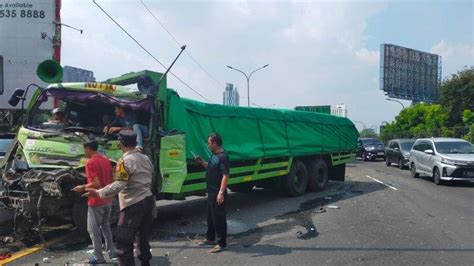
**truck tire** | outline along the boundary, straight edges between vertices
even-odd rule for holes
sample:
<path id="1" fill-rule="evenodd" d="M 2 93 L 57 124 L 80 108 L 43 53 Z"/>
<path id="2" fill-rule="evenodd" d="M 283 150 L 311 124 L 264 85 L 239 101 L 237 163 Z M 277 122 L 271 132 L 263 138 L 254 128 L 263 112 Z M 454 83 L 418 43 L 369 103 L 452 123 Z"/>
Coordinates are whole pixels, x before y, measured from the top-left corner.
<path id="1" fill-rule="evenodd" d="M 289 173 L 281 179 L 283 192 L 287 195 L 292 197 L 299 196 L 305 193 L 307 189 L 308 181 L 308 173 L 306 167 L 303 162 L 294 159 L 291 169 Z"/>
<path id="2" fill-rule="evenodd" d="M 232 192 L 245 193 L 249 193 L 253 190 L 254 186 L 254 184 L 252 183 L 240 183 L 242 184 L 230 185 L 229 188 Z"/>
<path id="3" fill-rule="evenodd" d="M 317 159 L 310 162 L 308 170 L 308 178 L 309 176 L 308 185 L 308 190 L 313 192 L 322 191 L 325 189 L 328 183 L 328 169 L 326 163 L 321 159 Z"/>

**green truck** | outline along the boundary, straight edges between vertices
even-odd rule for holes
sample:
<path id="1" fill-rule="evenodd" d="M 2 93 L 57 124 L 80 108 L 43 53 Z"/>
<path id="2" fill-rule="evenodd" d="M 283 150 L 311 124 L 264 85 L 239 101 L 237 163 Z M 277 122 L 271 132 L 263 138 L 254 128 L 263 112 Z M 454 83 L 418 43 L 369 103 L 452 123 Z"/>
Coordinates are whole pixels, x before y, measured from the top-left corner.
<path id="1" fill-rule="evenodd" d="M 70 190 L 76 185 L 85 183 L 84 168 L 85 160 L 81 143 L 87 140 L 96 139 L 100 145 L 99 151 L 106 154 L 114 164 L 122 155 L 116 135 L 104 135 L 102 129 L 114 117 L 114 107 L 119 105 L 136 114 L 138 123 L 151 127 L 151 137 L 146 140 L 144 150 L 154 163 L 155 169 L 153 189 L 158 199 L 183 199 L 191 195 L 203 195 L 206 189 L 205 170 L 193 160 L 195 154 L 208 160 L 207 138 L 210 133 L 217 132 L 222 135 L 225 149 L 229 155 L 231 162 L 229 189 L 238 192 L 248 192 L 255 187 L 272 188 L 282 195 L 297 196 L 309 191 L 320 191 L 325 189 L 329 179 L 343 181 L 345 177 L 345 164 L 355 158 L 358 133 L 352 122 L 348 119 L 324 114 L 302 111 L 224 106 L 181 98 L 175 90 L 168 88 L 163 74 L 145 70 L 130 73 L 98 83 L 54 83 L 45 88 L 37 88 L 27 107 L 15 140 L 0 165 L 2 179 L 0 189 L 1 206 L 14 212 L 16 230 L 38 226 L 45 226 L 50 223 L 71 222 L 79 227 L 85 225 L 86 200 Z M 66 121 L 61 125 L 49 123 L 51 113 L 40 108 L 45 102 L 56 100 L 66 113 Z M 10 104 L 16 104 L 24 98 L 25 91 L 15 91 Z"/>

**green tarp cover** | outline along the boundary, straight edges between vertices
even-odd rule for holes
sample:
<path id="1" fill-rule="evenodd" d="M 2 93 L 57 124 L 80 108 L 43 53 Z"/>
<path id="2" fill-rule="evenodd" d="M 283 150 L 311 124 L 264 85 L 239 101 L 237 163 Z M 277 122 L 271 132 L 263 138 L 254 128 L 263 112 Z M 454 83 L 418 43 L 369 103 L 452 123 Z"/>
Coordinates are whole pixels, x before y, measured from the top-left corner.
<path id="1" fill-rule="evenodd" d="M 277 109 L 271 109 L 225 106 L 216 104 L 208 104 L 180 97 L 172 90 L 168 90 L 168 108 L 166 129 L 178 129 L 186 134 L 186 158 L 193 159 L 192 152 L 208 160 L 210 154 L 207 148 L 207 138 L 211 132 L 217 132 L 222 136 L 224 148 L 228 153 L 231 160 L 241 160 L 266 157 L 295 156 L 348 152 L 355 150 L 357 145 L 358 132 L 350 119 L 312 112 Z"/>

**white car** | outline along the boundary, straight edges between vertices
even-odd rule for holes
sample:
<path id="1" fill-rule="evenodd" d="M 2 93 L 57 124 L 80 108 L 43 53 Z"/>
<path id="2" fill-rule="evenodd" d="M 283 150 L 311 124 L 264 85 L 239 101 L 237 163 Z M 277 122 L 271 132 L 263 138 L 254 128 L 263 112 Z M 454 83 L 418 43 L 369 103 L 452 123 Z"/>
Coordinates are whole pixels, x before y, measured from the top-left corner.
<path id="1" fill-rule="evenodd" d="M 412 177 L 418 177 L 420 174 L 432 176 L 436 184 L 439 185 L 446 181 L 467 181 L 474 182 L 474 148 L 471 143 L 462 139 L 450 138 L 428 138 L 424 139 L 418 139 L 414 144 L 410 152 L 410 167 Z"/>

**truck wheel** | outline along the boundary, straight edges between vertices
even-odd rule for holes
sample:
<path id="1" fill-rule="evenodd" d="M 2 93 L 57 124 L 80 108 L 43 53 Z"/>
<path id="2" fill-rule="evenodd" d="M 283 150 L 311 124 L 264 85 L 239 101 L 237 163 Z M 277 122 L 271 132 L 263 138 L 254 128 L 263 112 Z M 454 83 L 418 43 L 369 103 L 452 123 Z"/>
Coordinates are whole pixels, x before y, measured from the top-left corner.
<path id="1" fill-rule="evenodd" d="M 87 211 L 88 207 L 87 206 L 87 202 L 86 198 L 75 201 L 73 206 L 72 209 L 72 217 L 74 225 L 81 234 L 87 234 Z"/>
<path id="2" fill-rule="evenodd" d="M 418 178 L 419 177 L 419 173 L 416 172 L 416 168 L 414 163 L 412 163 L 410 168 L 411 172 L 411 176 L 414 178 Z"/>
<path id="3" fill-rule="evenodd" d="M 295 196 L 299 196 L 305 193 L 308 183 L 308 173 L 306 167 L 302 161 L 295 160 L 288 175 L 285 176 L 281 179 L 282 183 L 282 188 L 286 195 L 294 197 Z"/>
<path id="4" fill-rule="evenodd" d="M 318 159 L 311 162 L 310 162 L 308 170 L 308 176 L 309 178 L 308 183 L 308 187 L 309 191 L 313 191 L 314 192 L 319 191 L 323 191 L 326 187 L 328 183 L 328 169 L 325 162 L 321 159 Z"/>
<path id="5" fill-rule="evenodd" d="M 444 183 L 440 176 L 440 172 L 438 168 L 435 168 L 433 171 L 433 175 L 434 183 L 437 185 L 442 185 Z"/>
<path id="6" fill-rule="evenodd" d="M 244 193 L 248 193 L 252 191 L 254 187 L 254 184 L 252 183 L 240 183 L 242 184 L 238 184 L 229 186 L 229 189 L 233 192 Z"/>

